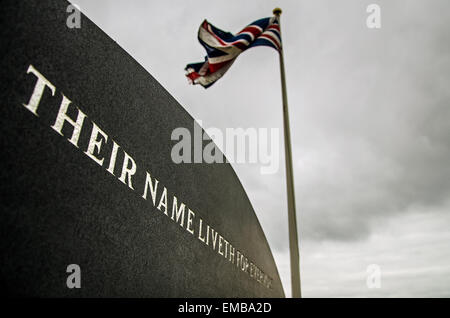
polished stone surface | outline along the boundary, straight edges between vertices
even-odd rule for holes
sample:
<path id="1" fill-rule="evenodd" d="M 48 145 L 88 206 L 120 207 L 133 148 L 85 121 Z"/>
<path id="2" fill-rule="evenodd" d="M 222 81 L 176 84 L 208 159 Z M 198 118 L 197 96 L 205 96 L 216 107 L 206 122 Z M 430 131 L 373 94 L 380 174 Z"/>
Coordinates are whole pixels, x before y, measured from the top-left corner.
<path id="1" fill-rule="evenodd" d="M 193 133 L 193 119 L 158 82 L 116 43 L 83 15 L 80 29 L 66 27 L 68 1 L 2 1 L 0 22 L 1 54 L 0 125 L 1 161 L 0 184 L 1 192 L 0 235 L 2 292 L 16 296 L 114 297 L 283 297 L 284 293 L 271 251 L 248 198 L 230 164 L 174 164 L 170 155 L 172 147 L 171 133 L 177 127 L 186 127 Z M 243 271 L 236 266 L 236 258 L 221 256 L 218 245 L 213 248 L 212 235 L 208 245 L 199 238 L 199 222 L 201 218 L 204 232 L 207 224 L 273 280 L 269 286 L 257 281 L 249 266 Z M 72 101 L 67 114 L 75 120 L 78 108 L 86 115 L 76 148 L 69 140 L 74 128 L 65 122 L 60 136 L 53 128 L 63 95 Z M 154 206 L 148 189 L 147 200 L 143 199 L 147 171 L 160 182 L 155 202 L 158 206 L 163 187 L 167 188 L 168 216 Z M 48 87 L 44 90 L 35 115 L 27 107 L 39 77 L 28 71 L 31 65 L 56 87 L 54 97 Z M 101 166 L 86 154 L 94 122 L 109 137 L 95 153 L 98 158 L 105 158 Z M 66 285 L 68 264 L 78 264 L 81 269 L 81 288 L 70 289 Z M 136 167 L 131 189 L 125 174 L 125 183 L 120 181 L 125 152 L 135 161 Z M 174 194 L 186 207 L 183 226 L 170 218 Z M 114 141 L 119 147 L 113 176 L 108 170 Z M 187 223 L 188 208 L 195 212 L 189 232 Z"/>

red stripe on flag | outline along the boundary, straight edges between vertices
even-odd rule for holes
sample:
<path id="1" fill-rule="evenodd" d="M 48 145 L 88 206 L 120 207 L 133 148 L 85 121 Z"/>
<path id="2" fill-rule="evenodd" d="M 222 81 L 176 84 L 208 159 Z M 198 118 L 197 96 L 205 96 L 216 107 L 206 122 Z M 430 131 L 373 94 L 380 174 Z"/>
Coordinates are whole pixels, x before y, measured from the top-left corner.
<path id="1" fill-rule="evenodd" d="M 268 30 L 273 29 L 277 29 L 275 30 L 280 31 L 280 29 L 279 25 L 275 24 L 270 25 L 267 29 Z"/>
<path id="2" fill-rule="evenodd" d="M 223 67 L 230 63 L 230 61 L 224 61 L 226 62 L 222 62 L 213 64 L 210 63 L 209 65 L 209 69 L 210 73 L 213 73 L 217 71 Z"/>
<path id="3" fill-rule="evenodd" d="M 237 41 L 231 44 L 235 45 L 234 46 L 242 50 L 244 50 L 248 48 L 247 44 L 244 43 L 239 41 Z"/>
<path id="4" fill-rule="evenodd" d="M 216 39 L 220 42 L 219 43 L 223 45 L 223 46 L 227 46 L 228 44 L 225 42 L 214 33 L 209 27 L 209 23 L 205 20 L 203 24 L 202 23 L 202 27 Z"/>
<path id="5" fill-rule="evenodd" d="M 193 72 L 185 75 L 193 81 L 201 76 L 196 72 Z"/>
<path id="6" fill-rule="evenodd" d="M 266 38 L 272 41 L 277 48 L 279 51 L 280 49 L 280 45 L 278 43 L 277 39 L 276 39 L 270 35 L 268 34 L 264 34 L 260 35 L 260 38 Z"/>
<path id="7" fill-rule="evenodd" d="M 256 37 L 262 32 L 261 29 L 255 26 L 248 26 L 242 30 L 237 34 L 241 34 L 245 32 L 248 32 L 252 34 Z"/>

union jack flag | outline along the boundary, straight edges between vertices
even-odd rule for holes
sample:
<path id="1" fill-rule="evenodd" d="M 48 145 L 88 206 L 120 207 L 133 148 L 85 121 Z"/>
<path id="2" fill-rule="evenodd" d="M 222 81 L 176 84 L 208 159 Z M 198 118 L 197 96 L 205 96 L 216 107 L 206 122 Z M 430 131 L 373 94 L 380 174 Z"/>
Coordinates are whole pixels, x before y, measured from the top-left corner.
<path id="1" fill-rule="evenodd" d="M 198 39 L 201 44 L 206 50 L 207 55 L 204 62 L 188 64 L 185 69 L 187 71 L 186 75 L 191 84 L 199 84 L 206 88 L 212 85 L 223 76 L 233 63 L 239 54 L 251 47 L 260 46 L 268 46 L 280 51 L 281 49 L 281 37 L 278 16 L 274 16 L 257 20 L 244 28 L 244 29 L 235 35 L 229 32 L 221 30 L 214 26 L 205 19 L 199 28 L 198 35 Z"/>

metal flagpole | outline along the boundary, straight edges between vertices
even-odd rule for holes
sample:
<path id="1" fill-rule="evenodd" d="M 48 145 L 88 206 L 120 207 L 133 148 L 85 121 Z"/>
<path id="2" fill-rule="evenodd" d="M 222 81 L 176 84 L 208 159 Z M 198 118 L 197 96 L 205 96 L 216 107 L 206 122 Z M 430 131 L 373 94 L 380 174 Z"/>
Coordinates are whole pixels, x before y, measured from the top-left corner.
<path id="1" fill-rule="evenodd" d="M 292 298 L 301 298 L 300 273 L 300 264 L 297 227 L 294 187 L 292 161 L 292 157 L 289 120 L 287 95 L 283 52 L 283 48 L 282 46 L 279 52 L 280 68 L 282 92 L 283 108 L 283 113 L 284 131 L 286 176 L 287 188 L 288 210 L 289 238 L 291 269 Z M 283 11 L 279 8 L 274 8 L 273 13 L 278 19 L 280 26 L 280 16 Z"/>

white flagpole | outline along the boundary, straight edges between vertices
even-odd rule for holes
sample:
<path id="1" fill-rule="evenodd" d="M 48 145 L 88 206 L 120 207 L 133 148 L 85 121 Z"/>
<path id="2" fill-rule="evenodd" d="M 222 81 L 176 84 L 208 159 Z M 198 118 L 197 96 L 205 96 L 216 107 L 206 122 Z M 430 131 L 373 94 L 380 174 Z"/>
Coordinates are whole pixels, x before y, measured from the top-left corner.
<path id="1" fill-rule="evenodd" d="M 300 269 L 300 263 L 297 225 L 295 201 L 294 184 L 293 178 L 292 157 L 288 108 L 284 61 L 283 50 L 282 46 L 279 52 L 281 81 L 282 90 L 283 112 L 284 133 L 285 151 L 287 192 L 288 206 L 289 241 L 290 250 L 292 295 L 293 298 L 301 298 Z M 277 17 L 280 25 L 280 16 L 282 12 L 281 8 L 275 8 L 272 13 Z M 280 34 L 281 32 L 281 25 L 280 27 Z"/>

